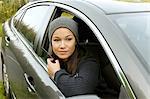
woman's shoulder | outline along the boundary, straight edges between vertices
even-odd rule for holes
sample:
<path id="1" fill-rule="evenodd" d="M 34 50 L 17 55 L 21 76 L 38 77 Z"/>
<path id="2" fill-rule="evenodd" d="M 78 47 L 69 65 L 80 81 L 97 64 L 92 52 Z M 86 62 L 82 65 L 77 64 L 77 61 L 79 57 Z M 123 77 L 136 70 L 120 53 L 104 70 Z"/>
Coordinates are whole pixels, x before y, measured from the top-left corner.
<path id="1" fill-rule="evenodd" d="M 98 62 L 94 55 L 92 55 L 89 51 L 82 47 L 80 47 L 78 61 L 78 65 L 83 65 L 84 64 L 88 65 L 89 64 L 96 65 L 96 66 L 100 64 Z"/>
<path id="2" fill-rule="evenodd" d="M 77 70 L 78 71 L 82 71 L 80 70 L 85 71 L 83 70 L 88 71 L 86 70 L 95 71 L 93 72 L 99 71 L 100 67 L 100 64 L 98 64 L 95 58 L 91 57 L 85 57 L 81 58 L 81 59 L 78 65 Z"/>
<path id="3" fill-rule="evenodd" d="M 94 57 L 91 53 L 86 50 L 87 49 L 82 48 L 81 50 L 80 48 L 79 56 L 79 60 L 82 61 L 96 61 L 96 57 L 95 59 Z"/>
<path id="4" fill-rule="evenodd" d="M 87 56 L 80 58 L 79 63 L 87 62 L 85 63 L 89 62 L 92 62 L 97 63 L 97 62 L 95 58 L 91 56 Z"/>

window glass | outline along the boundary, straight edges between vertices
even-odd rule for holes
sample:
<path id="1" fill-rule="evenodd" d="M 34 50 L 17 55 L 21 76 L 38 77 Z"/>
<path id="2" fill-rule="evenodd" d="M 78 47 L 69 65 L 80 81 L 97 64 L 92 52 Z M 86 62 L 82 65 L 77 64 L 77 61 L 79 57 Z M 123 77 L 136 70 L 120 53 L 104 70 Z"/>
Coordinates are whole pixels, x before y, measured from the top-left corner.
<path id="1" fill-rule="evenodd" d="M 23 18 L 22 17 L 22 21 L 18 24 L 20 25 L 16 27 L 18 31 L 22 33 L 30 43 L 32 45 L 33 45 L 35 38 L 35 37 L 38 32 L 41 27 L 42 29 L 42 22 L 44 21 L 44 17 L 45 18 L 47 13 L 49 9 L 49 6 L 38 6 L 31 8 L 27 10 Z M 16 17 L 16 21 L 18 18 L 19 17 Z M 40 14 L 41 13 L 43 14 Z"/>
<path id="2" fill-rule="evenodd" d="M 147 70 L 149 74 L 150 72 L 150 45 L 149 47 L 150 39 L 150 32 L 149 34 L 150 28 L 150 13 L 145 13 L 137 14 L 139 13 L 136 13 L 132 14 L 127 14 L 118 16 L 114 16 L 113 18 L 118 26 L 119 26 L 125 35 L 126 38 L 127 36 L 127 42 L 128 40 L 129 44 L 138 57 L 144 65 L 146 70 Z"/>

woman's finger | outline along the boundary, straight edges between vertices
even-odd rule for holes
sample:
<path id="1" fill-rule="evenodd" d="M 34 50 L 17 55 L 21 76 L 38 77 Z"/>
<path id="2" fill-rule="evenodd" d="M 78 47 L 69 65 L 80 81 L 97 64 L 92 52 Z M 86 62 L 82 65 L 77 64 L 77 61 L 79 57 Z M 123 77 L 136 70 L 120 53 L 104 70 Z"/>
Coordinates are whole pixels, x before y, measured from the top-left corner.
<path id="1" fill-rule="evenodd" d="M 47 61 L 47 63 L 49 63 L 53 61 L 53 58 L 48 58 Z"/>

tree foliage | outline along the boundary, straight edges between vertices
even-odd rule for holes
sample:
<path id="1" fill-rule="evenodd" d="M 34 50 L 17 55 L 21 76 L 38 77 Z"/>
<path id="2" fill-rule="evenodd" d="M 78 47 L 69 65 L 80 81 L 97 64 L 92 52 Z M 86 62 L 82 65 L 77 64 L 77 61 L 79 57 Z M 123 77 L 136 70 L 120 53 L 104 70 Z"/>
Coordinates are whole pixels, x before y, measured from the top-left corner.
<path id="1" fill-rule="evenodd" d="M 24 0 L 0 0 L 2 1 L 0 5 L 0 23 L 2 23 L 12 16 L 18 9 L 26 3 Z"/>

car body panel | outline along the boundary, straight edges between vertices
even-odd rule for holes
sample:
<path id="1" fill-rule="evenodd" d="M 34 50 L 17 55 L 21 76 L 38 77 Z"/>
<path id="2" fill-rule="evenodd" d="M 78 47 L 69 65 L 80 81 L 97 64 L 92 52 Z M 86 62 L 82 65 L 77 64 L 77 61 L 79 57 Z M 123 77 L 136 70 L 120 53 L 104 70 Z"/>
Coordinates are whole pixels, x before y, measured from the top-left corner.
<path id="1" fill-rule="evenodd" d="M 12 89 L 15 93 L 16 97 L 20 97 L 21 94 L 21 97 L 26 98 L 30 96 L 33 97 L 37 98 L 36 94 L 32 95 L 33 94 L 26 93 L 28 92 L 27 89 L 27 85 L 26 83 L 23 75 L 21 75 L 19 74 L 24 74 L 24 72 L 21 67 L 19 62 L 15 60 L 17 60 L 17 59 L 13 52 L 14 50 L 17 51 L 17 53 L 21 54 L 22 52 L 21 53 L 19 49 L 19 53 L 16 46 L 16 44 L 14 47 L 14 42 L 12 42 L 12 40 L 16 42 L 17 42 L 17 44 L 21 42 L 18 42 L 16 37 L 14 36 L 16 35 L 10 35 L 8 34 L 5 38 L 10 38 L 11 42 L 7 42 L 5 40 L 4 38 L 3 40 L 3 42 L 6 42 L 6 43 L 6 47 L 2 45 L 3 50 L 4 48 L 3 53 L 4 53 L 6 54 L 3 54 L 4 60 L 4 62 L 7 67 L 7 71 L 9 75 L 8 78 L 9 78 L 9 82 L 11 86 L 11 91 Z M 9 30 L 9 33 L 11 33 L 11 30 L 10 32 L 8 27 L 6 31 L 7 31 L 7 34 Z M 7 26 L 8 25 L 5 25 L 5 30 Z M 21 59 L 23 59 L 22 57 Z M 15 46 L 15 49 L 14 48 Z"/>

